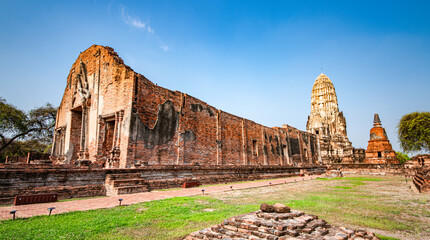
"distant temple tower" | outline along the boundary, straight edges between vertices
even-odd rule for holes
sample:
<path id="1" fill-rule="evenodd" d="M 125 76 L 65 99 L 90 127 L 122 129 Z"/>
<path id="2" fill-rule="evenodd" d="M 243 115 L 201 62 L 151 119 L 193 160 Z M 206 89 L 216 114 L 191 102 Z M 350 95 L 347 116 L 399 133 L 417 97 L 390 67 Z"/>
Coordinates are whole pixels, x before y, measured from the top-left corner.
<path id="1" fill-rule="evenodd" d="M 365 160 L 366 163 L 380 164 L 395 163 L 399 163 L 396 157 L 396 155 L 388 139 L 385 129 L 382 127 L 380 119 L 378 114 L 375 114 L 374 117 L 373 127 L 370 131 L 370 139 L 368 142 L 368 146 L 365 152 L 366 157 Z"/>
<path id="2" fill-rule="evenodd" d="M 321 161 L 325 163 L 355 162 L 364 160 L 364 149 L 354 149 L 347 136 L 346 125 L 346 121 L 343 112 L 339 111 L 337 98 L 334 86 L 330 79 L 325 74 L 321 73 L 314 82 L 311 97 L 311 113 L 308 117 L 307 128 L 308 132 L 316 134 L 319 139 L 319 145 L 321 153 Z"/>

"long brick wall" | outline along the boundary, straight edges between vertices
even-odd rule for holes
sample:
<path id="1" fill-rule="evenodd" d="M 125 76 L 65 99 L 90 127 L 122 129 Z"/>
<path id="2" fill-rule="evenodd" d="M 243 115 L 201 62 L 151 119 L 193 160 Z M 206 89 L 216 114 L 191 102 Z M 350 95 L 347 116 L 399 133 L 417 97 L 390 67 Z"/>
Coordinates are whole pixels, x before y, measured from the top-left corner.
<path id="1" fill-rule="evenodd" d="M 159 165 L 136 169 L 118 169 L 86 168 L 74 168 L 69 165 L 17 165 L 0 164 L 0 205 L 11 204 L 16 195 L 50 193 L 59 193 L 59 199 L 98 196 L 106 196 L 106 191 L 105 184 L 106 176 L 110 174 L 133 173 L 139 173 L 149 190 L 180 187 L 185 181 L 196 180 L 203 184 L 223 183 L 248 180 L 252 180 L 295 176 L 302 174 L 320 174 L 325 173 L 325 168 L 318 166 L 299 167 L 267 166 L 175 166 L 177 165 L 163 166 Z"/>
<path id="2" fill-rule="evenodd" d="M 194 165 L 278 165 L 282 166 L 316 164 L 318 157 L 316 136 L 299 130 L 287 125 L 282 127 L 271 128 L 217 109 L 198 99 L 183 93 L 166 89 L 155 85 L 141 75 L 136 81 L 133 109 L 131 116 L 129 147 L 129 158 L 147 165 L 161 164 Z"/>
<path id="3" fill-rule="evenodd" d="M 84 160 L 101 167 L 116 168 L 128 168 L 152 165 L 231 165 L 302 166 L 318 163 L 317 141 L 315 135 L 299 130 L 287 125 L 280 127 L 267 127 L 249 120 L 223 111 L 184 93 L 167 89 L 156 85 L 124 64 L 122 60 L 112 48 L 94 45 L 79 55 L 69 74 L 66 87 L 61 104 L 58 110 L 52 157 L 57 163 L 69 164 L 80 163 Z"/>

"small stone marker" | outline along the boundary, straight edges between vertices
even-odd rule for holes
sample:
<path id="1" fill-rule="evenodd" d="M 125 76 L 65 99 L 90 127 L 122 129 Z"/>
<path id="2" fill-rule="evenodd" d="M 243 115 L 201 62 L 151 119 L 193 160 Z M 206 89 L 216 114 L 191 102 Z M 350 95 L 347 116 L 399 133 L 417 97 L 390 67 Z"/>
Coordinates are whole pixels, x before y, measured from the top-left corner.
<path id="1" fill-rule="evenodd" d="M 275 211 L 273 206 L 266 203 L 262 203 L 264 204 L 261 204 L 260 209 L 261 211 L 266 212 L 273 212 Z"/>
<path id="2" fill-rule="evenodd" d="M 287 206 L 281 203 L 277 203 L 273 205 L 273 209 L 274 207 L 275 212 L 280 213 L 289 213 L 290 211 L 290 207 Z"/>

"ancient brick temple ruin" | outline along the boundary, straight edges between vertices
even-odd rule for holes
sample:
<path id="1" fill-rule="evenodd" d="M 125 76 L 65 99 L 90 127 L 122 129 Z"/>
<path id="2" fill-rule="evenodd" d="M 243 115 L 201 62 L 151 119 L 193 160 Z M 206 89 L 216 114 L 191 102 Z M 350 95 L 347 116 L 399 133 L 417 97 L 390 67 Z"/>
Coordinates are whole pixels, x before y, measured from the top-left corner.
<path id="1" fill-rule="evenodd" d="M 339 111 L 338 102 L 334 86 L 332 82 L 325 74 L 321 73 L 314 82 L 311 95 L 311 113 L 308 117 L 307 126 L 307 131 L 316 135 L 318 139 L 318 148 L 321 154 L 320 155 L 322 162 L 327 164 L 336 163 L 343 163 L 362 162 L 364 158 L 364 149 L 357 149 L 353 147 L 347 136 L 346 121 L 342 111 Z"/>
<path id="2" fill-rule="evenodd" d="M 379 172 L 384 171 L 394 174 L 403 174 L 403 164 L 388 164 L 364 163 L 364 149 L 354 149 L 347 137 L 345 116 L 339 110 L 334 86 L 328 77 L 322 73 L 316 80 L 312 90 L 312 104 L 306 133 L 288 125 L 280 127 L 268 127 L 217 109 L 198 99 L 178 91 L 172 91 L 156 85 L 127 66 L 112 48 L 97 45 L 93 45 L 78 56 L 68 75 L 63 97 L 57 112 L 55 131 L 50 159 L 54 164 L 43 161 L 33 161 L 26 164 L 0 163 L 0 204 L 11 204 L 17 195 L 40 194 L 58 194 L 58 199 L 135 193 L 160 189 L 180 187 L 187 183 L 209 184 L 286 177 L 309 174 L 324 174 L 327 166 L 349 171 Z"/>
<path id="3" fill-rule="evenodd" d="M 388 139 L 385 128 L 383 128 L 378 114 L 375 114 L 374 117 L 373 127 L 370 131 L 370 139 L 368 142 L 368 146 L 365 152 L 365 157 L 366 155 L 365 161 L 366 163 L 377 164 L 384 164 L 399 163 L 398 158 L 397 160 L 395 152 L 392 148 L 392 146 Z"/>
<path id="4" fill-rule="evenodd" d="M 270 128 L 220 110 L 198 99 L 178 91 L 172 91 L 156 85 L 127 66 L 112 48 L 94 45 L 79 55 L 68 76 L 65 91 L 57 115 L 52 155 L 52 159 L 59 163 L 100 166 L 110 168 L 131 168 L 149 165 L 264 165 L 270 166 L 307 165 L 316 163 L 319 159 L 315 131 L 309 132 L 300 131 L 287 125 Z M 327 128 L 332 125 L 322 125 L 320 131 L 334 134 L 341 128 L 340 134 L 333 135 L 333 139 L 340 139 L 343 144 L 351 145 L 347 140 L 344 119 L 341 113 L 336 116 L 342 125 L 337 128 Z M 335 150 L 322 148 L 325 154 L 331 154 Z M 348 154 L 353 150 L 348 147 Z"/>

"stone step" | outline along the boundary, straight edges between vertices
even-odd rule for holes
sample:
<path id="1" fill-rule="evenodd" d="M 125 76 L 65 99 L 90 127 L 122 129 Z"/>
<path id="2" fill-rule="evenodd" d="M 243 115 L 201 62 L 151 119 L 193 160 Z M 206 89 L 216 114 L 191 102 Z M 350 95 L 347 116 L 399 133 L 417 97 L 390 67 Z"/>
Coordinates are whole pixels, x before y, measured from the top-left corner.
<path id="1" fill-rule="evenodd" d="M 114 180 L 113 179 L 112 184 L 114 188 L 127 186 L 144 185 L 145 181 L 144 179 L 134 178 L 136 179 L 126 179 Z"/>
<path id="2" fill-rule="evenodd" d="M 116 195 L 130 194 L 135 193 L 148 192 L 148 190 L 147 186 L 143 185 L 137 185 L 133 186 L 127 186 L 114 188 L 114 193 L 115 191 Z"/>

